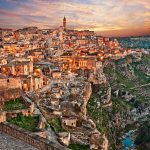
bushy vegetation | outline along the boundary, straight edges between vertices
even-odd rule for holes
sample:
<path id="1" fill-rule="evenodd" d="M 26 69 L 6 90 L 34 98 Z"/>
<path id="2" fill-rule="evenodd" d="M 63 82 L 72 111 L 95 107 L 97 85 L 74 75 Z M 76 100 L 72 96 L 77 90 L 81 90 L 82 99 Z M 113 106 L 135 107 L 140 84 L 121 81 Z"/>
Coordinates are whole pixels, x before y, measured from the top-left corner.
<path id="1" fill-rule="evenodd" d="M 121 72 L 117 71 L 115 72 L 116 78 L 116 80 L 115 81 L 119 88 L 121 84 L 121 86 L 124 85 L 125 89 L 129 90 L 131 88 L 135 86 L 133 85 L 137 84 L 132 80 L 129 79 L 129 78 L 122 75 Z"/>
<path id="2" fill-rule="evenodd" d="M 5 102 L 4 109 L 4 110 L 8 111 L 9 110 L 15 110 L 22 109 L 26 109 L 27 107 L 20 98 L 19 98 Z"/>
<path id="3" fill-rule="evenodd" d="M 20 127 L 32 132 L 35 132 L 36 130 L 37 124 L 38 126 L 39 117 L 37 116 L 23 116 L 22 114 L 18 114 L 16 118 L 8 118 L 7 121 Z"/>
<path id="4" fill-rule="evenodd" d="M 64 131 L 62 127 L 60 118 L 51 118 L 48 122 L 53 128 L 55 131 L 56 132 L 63 132 Z"/>
<path id="5" fill-rule="evenodd" d="M 70 144 L 69 147 L 71 150 L 89 150 L 89 146 L 77 144 Z"/>
<path id="6" fill-rule="evenodd" d="M 145 84 L 143 83 L 147 84 L 145 83 L 150 83 L 150 77 L 144 73 L 144 72 L 139 69 L 138 70 L 138 65 L 141 63 L 132 63 L 132 68 L 133 66 L 135 76 L 137 77 L 139 82 L 141 83 L 139 84 Z"/>
<path id="7" fill-rule="evenodd" d="M 126 112 L 126 111 L 131 109 L 133 106 L 133 105 L 128 102 L 125 101 L 121 99 L 114 97 L 112 97 L 112 113 L 115 114 L 121 112 Z"/>
<path id="8" fill-rule="evenodd" d="M 146 55 L 146 54 L 142 56 L 142 59 L 143 63 L 149 66 L 150 66 L 150 55 Z"/>
<path id="9" fill-rule="evenodd" d="M 97 94 L 96 93 L 99 93 L 96 91 L 97 92 L 94 91 L 87 106 L 88 115 L 91 117 L 96 124 L 97 129 L 102 133 L 105 133 L 106 136 L 109 137 L 109 141 L 111 145 L 110 148 L 110 149 L 114 149 L 112 147 L 116 148 L 114 144 L 114 139 L 113 135 L 114 129 L 110 124 L 112 125 L 111 120 L 112 122 L 112 112 L 108 110 L 110 109 L 105 108 L 104 109 L 100 103 L 100 101 L 99 94 Z M 96 89 L 102 89 L 97 87 L 96 87 Z"/>
<path id="10" fill-rule="evenodd" d="M 138 130 L 138 134 L 136 139 L 136 143 L 138 147 L 139 150 L 144 150 L 148 149 L 146 150 L 150 149 L 150 120 L 149 120 L 145 122 L 140 126 Z"/>

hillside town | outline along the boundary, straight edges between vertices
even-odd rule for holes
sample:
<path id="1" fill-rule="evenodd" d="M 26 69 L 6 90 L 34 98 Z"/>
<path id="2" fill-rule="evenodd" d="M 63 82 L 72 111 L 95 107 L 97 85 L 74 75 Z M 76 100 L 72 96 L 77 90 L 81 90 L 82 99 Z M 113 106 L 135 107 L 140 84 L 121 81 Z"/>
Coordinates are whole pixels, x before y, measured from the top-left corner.
<path id="1" fill-rule="evenodd" d="M 111 65 L 111 60 L 117 61 L 133 55 L 136 61 L 141 60 L 143 53 L 148 55 L 148 52 L 141 50 L 128 49 L 122 48 L 117 39 L 111 39 L 97 35 L 94 31 L 84 30 L 81 31 L 77 30 L 68 29 L 68 21 L 65 16 L 62 21 L 62 26 L 55 29 L 39 29 L 36 27 L 28 27 L 16 30 L 6 29 L 0 29 L 0 121 L 1 125 L 0 130 L 1 132 L 6 126 L 12 128 L 9 130 L 6 129 L 6 133 L 26 142 L 38 149 L 44 150 L 43 145 L 33 140 L 36 134 L 39 138 L 39 140 L 45 143 L 45 147 L 51 142 L 55 149 L 71 149 L 69 145 L 83 145 L 91 150 L 98 149 L 109 150 L 109 139 L 105 132 L 100 132 L 95 121 L 91 117 L 87 108 L 89 102 L 93 91 L 92 85 L 102 85 L 104 90 L 101 97 L 101 103 L 97 102 L 97 105 L 103 108 L 108 108 L 112 107 L 112 90 L 104 71 L 107 65 Z M 38 120 L 36 123 L 35 131 L 31 130 L 32 134 L 29 141 L 23 138 L 23 136 L 26 132 L 26 136 L 31 133 L 23 131 L 22 127 L 17 124 L 13 119 L 21 118 L 30 116 Z M 20 137 L 16 134 L 13 135 L 9 132 L 14 129 L 22 133 Z M 149 73 L 149 68 L 144 68 L 141 66 L 147 73 Z M 118 126 L 119 122 L 119 118 L 118 116 L 116 123 Z M 132 70 L 128 75 L 132 78 Z M 129 101 L 132 97 L 127 93 Z M 124 66 L 122 64 L 119 66 L 126 67 L 126 63 Z M 10 124 L 15 124 L 14 127 Z M 15 103 L 18 103 L 15 107 Z M 47 148 L 52 149 L 47 146 Z"/>

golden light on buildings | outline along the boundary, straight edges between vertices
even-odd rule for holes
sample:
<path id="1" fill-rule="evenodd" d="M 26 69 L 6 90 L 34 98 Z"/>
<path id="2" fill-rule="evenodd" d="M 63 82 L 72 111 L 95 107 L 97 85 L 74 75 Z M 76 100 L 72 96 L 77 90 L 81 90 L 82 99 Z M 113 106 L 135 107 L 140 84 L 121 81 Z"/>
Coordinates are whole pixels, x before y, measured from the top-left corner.
<path id="1" fill-rule="evenodd" d="M 85 57 L 85 55 L 81 55 L 81 57 Z"/>
<path id="2" fill-rule="evenodd" d="M 118 51 L 116 50 L 114 52 L 116 55 Z"/>
<path id="3" fill-rule="evenodd" d="M 71 59 L 69 59 L 70 64 L 72 62 L 74 61 Z"/>
<path id="4" fill-rule="evenodd" d="M 23 90 L 28 90 L 28 87 L 27 83 L 24 83 L 23 86 Z"/>
<path id="5" fill-rule="evenodd" d="M 2 68 L 3 71 L 6 71 L 6 68 Z"/>
<path id="6" fill-rule="evenodd" d="M 25 83 L 23 85 L 24 88 L 27 88 L 28 85 Z"/>
<path id="7" fill-rule="evenodd" d="M 102 55 L 100 58 L 101 62 L 104 58 Z"/>
<path id="8" fill-rule="evenodd" d="M 41 69 L 37 68 L 39 69 L 35 69 L 34 71 L 34 75 L 39 76 L 41 75 Z"/>
<path id="9" fill-rule="evenodd" d="M 39 69 L 37 69 L 34 71 L 41 72 L 41 70 Z"/>

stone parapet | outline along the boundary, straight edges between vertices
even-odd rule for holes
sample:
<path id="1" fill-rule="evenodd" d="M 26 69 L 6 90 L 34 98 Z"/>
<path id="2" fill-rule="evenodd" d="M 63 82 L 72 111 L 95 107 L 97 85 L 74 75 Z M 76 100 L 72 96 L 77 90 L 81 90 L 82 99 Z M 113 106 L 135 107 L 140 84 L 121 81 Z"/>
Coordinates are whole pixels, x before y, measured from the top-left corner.
<path id="1" fill-rule="evenodd" d="M 69 149 L 63 146 L 55 141 L 51 141 L 47 139 L 41 137 L 23 129 L 16 126 L 8 123 L 9 122 L 2 122 L 4 123 L 0 123 L 0 132 L 2 132 L 12 136 L 27 143 L 40 150 L 69 150 Z"/>

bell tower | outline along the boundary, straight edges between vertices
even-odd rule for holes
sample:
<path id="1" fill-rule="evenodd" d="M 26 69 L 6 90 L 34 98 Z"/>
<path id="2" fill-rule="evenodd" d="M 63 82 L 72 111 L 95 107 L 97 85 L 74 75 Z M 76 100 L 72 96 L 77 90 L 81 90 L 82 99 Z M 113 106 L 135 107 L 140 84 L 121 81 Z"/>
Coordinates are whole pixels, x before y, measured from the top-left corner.
<path id="1" fill-rule="evenodd" d="M 66 19 L 64 15 L 63 22 L 63 27 L 65 31 L 66 28 Z"/>

